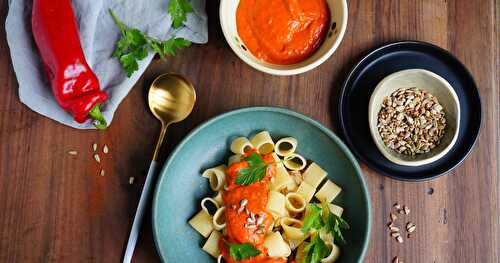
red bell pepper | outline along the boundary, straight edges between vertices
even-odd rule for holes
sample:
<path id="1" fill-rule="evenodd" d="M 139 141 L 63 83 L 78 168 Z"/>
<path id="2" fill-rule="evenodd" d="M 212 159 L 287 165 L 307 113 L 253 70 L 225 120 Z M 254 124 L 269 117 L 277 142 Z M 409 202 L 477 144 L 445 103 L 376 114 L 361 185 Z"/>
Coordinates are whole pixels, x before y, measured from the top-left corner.
<path id="1" fill-rule="evenodd" d="M 77 122 L 81 123 L 90 118 L 94 119 L 94 125 L 101 129 L 106 128 L 106 122 L 100 110 L 100 106 L 107 98 L 106 92 L 101 91 L 98 79 L 87 63 L 81 45 L 76 19 L 71 5 L 70 0 L 34 0 L 32 10 L 32 29 L 34 38 L 37 45 L 47 74 L 50 81 L 53 93 L 59 105 L 71 114 Z"/>

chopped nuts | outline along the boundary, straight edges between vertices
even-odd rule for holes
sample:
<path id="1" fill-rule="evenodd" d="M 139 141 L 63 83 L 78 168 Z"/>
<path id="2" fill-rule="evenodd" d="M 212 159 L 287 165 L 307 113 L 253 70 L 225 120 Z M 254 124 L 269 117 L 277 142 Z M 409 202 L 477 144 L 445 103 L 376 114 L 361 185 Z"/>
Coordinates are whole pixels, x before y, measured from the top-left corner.
<path id="1" fill-rule="evenodd" d="M 401 88 L 395 91 L 389 96 L 385 97 L 382 104 L 382 108 L 378 114 L 378 122 L 377 126 L 379 133 L 387 147 L 391 148 L 399 153 L 407 155 L 414 155 L 428 152 L 438 145 L 445 132 L 446 122 L 445 114 L 442 107 L 435 96 L 424 90 L 413 87 L 411 88 Z"/>

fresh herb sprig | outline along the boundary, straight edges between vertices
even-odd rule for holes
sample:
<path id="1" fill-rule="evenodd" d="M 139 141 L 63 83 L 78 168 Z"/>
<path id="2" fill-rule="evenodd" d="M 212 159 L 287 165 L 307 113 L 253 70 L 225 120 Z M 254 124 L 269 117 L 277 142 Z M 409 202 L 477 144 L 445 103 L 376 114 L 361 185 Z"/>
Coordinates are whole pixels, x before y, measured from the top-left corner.
<path id="1" fill-rule="evenodd" d="M 183 38 L 179 38 L 173 37 L 167 40 L 163 41 L 149 36 L 143 32 L 136 28 L 129 27 L 123 23 L 113 11 L 109 8 L 109 12 L 117 26 L 120 28 L 121 34 L 121 38 L 117 43 L 113 56 L 119 59 L 120 62 L 128 77 L 130 77 L 138 68 L 138 62 L 143 59 L 146 58 L 150 50 L 157 52 L 162 59 L 169 55 L 174 57 L 179 49 L 191 46 L 191 42 Z M 176 28 L 180 27 L 187 20 L 187 13 L 192 12 L 191 4 L 186 0 L 171 0 L 169 3 L 168 11 L 172 18 L 172 26 Z"/>
<path id="2" fill-rule="evenodd" d="M 261 254 L 261 251 L 254 247 L 252 244 L 248 243 L 238 244 L 230 243 L 226 243 L 229 249 L 229 254 L 234 260 L 238 261 L 251 258 L 257 256 Z"/>
<path id="3" fill-rule="evenodd" d="M 345 244 L 346 242 L 342 233 L 342 231 L 350 228 L 349 224 L 343 219 L 335 214 L 330 212 L 326 201 L 321 201 L 321 207 L 316 204 L 309 204 L 309 211 L 305 218 L 301 231 L 304 233 L 308 233 L 311 229 L 321 230 L 320 229 L 324 228 L 327 233 L 331 233 L 333 236 L 335 241 L 339 241 Z"/>
<path id="4" fill-rule="evenodd" d="M 174 28 L 178 28 L 182 26 L 182 25 L 187 19 L 187 13 L 189 13 L 193 11 L 191 4 L 186 0 L 170 0 L 168 8 L 168 12 L 171 16 L 172 18 L 172 24 Z"/>
<path id="5" fill-rule="evenodd" d="M 317 263 L 321 262 L 321 259 L 326 258 L 324 257 L 328 256 L 329 250 L 325 243 L 319 236 L 319 234 L 315 234 L 311 239 L 311 242 L 304 246 L 305 257 L 303 259 L 300 263 Z"/>
<path id="6" fill-rule="evenodd" d="M 248 162 L 248 167 L 242 168 L 238 171 L 238 175 L 236 178 L 235 183 L 239 185 L 249 185 L 261 181 L 265 177 L 266 171 L 268 164 L 264 161 L 260 155 L 254 152 L 248 156 L 243 159 Z"/>

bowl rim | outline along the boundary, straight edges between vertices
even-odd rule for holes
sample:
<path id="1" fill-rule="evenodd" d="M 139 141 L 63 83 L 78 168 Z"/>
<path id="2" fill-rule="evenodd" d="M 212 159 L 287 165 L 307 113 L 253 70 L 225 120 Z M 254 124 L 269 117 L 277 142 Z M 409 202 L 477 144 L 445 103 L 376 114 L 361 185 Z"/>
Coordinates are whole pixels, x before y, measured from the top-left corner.
<path id="1" fill-rule="evenodd" d="M 185 136 L 170 154 L 157 176 L 160 176 L 157 179 L 152 200 L 152 214 L 151 218 L 153 237 L 157 252 L 162 262 L 167 262 L 165 251 L 161 250 L 158 238 L 159 234 L 156 220 L 158 212 L 157 206 L 160 193 L 158 187 L 165 177 L 164 175 L 169 168 L 178 153 L 191 138 L 213 123 L 230 116 L 242 113 L 259 111 L 260 112 L 272 112 L 292 116 L 302 120 L 314 126 L 324 133 L 338 145 L 341 150 L 346 156 L 350 163 L 352 164 L 361 186 L 364 201 L 367 205 L 367 227 L 363 234 L 363 241 L 360 255 L 358 257 L 358 262 L 362 262 L 365 257 L 370 239 L 372 226 L 372 215 L 371 196 L 363 173 L 356 159 L 349 149 L 337 135 L 332 131 L 319 122 L 305 115 L 283 107 L 255 106 L 253 107 L 246 107 L 234 109 L 211 118 L 199 125 Z"/>
<path id="2" fill-rule="evenodd" d="M 341 1 L 342 11 L 343 16 L 342 20 L 340 24 L 340 28 L 339 33 L 337 38 L 330 49 L 324 54 L 316 60 L 306 65 L 297 68 L 289 69 L 274 69 L 255 62 L 249 59 L 245 56 L 243 54 L 236 45 L 233 44 L 230 34 L 226 31 L 225 26 L 226 20 L 226 16 L 223 15 L 222 8 L 225 2 L 235 0 L 221 0 L 219 7 L 219 19 L 223 34 L 226 41 L 234 53 L 242 60 L 247 64 L 257 70 L 268 74 L 280 76 L 287 76 L 300 74 L 311 70 L 317 67 L 323 63 L 329 58 L 330 58 L 340 45 L 342 41 L 347 30 L 348 16 L 348 7 L 347 0 L 337 0 Z M 328 5 L 331 13 L 333 9 Z"/>
<path id="3" fill-rule="evenodd" d="M 394 163 L 406 166 L 419 166 L 429 164 L 438 160 L 445 156 L 453 147 L 457 141 L 460 128 L 460 102 L 457 94 L 449 82 L 439 75 L 429 70 L 418 68 L 411 69 L 406 69 L 394 72 L 386 76 L 377 84 L 370 97 L 368 108 L 368 124 L 371 136 L 377 148 L 385 158 Z M 376 94 L 382 91 L 383 85 L 394 78 L 407 74 L 414 73 L 416 72 L 423 73 L 437 80 L 441 83 L 452 96 L 454 105 L 457 109 L 457 115 L 455 119 L 455 124 L 456 128 L 451 141 L 442 151 L 433 156 L 424 159 L 414 160 L 403 160 L 389 153 L 389 151 L 384 144 L 377 140 L 378 130 L 372 125 L 371 120 L 374 116 L 373 108 L 375 107 L 374 102 Z"/>

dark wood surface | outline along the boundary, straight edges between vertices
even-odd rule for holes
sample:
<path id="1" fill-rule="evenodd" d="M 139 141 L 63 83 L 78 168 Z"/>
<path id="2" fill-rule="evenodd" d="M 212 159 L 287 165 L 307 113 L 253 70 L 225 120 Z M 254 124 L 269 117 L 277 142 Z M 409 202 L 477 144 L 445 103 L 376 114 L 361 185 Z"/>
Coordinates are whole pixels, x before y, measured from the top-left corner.
<path id="1" fill-rule="evenodd" d="M 155 61 L 120 106 L 110 127 L 106 132 L 76 130 L 66 127 L 33 112 L 18 101 L 17 81 L 12 69 L 9 51 L 5 38 L 4 22 L 8 8 L 7 0 L 0 1 L 0 146 L 0 262 L 120 262 L 126 240 L 159 128 L 159 124 L 148 111 L 145 102 L 146 88 L 156 74 L 170 70 L 184 74 L 195 83 L 198 99 L 194 111 L 187 120 L 169 129 L 166 144 L 162 152 L 162 160 L 189 131 L 202 122 L 223 112 L 244 106 L 263 105 L 283 106 L 310 116 L 337 131 L 337 98 L 340 85 L 349 70 L 360 57 L 372 48 L 391 41 L 413 39 L 431 42 L 452 52 L 469 68 L 478 84 L 483 100 L 484 119 L 480 137 L 475 148 L 464 163 L 446 176 L 425 183 L 405 183 L 381 176 L 361 164 L 370 189 L 373 211 L 373 230 L 365 262 L 390 262 L 395 255 L 407 262 L 500 262 L 500 182 L 499 153 L 500 135 L 499 48 L 500 2 L 496 0 L 401 0 L 350 0 L 348 30 L 340 47 L 328 61 L 313 71 L 294 77 L 276 77 L 257 72 L 236 57 L 225 42 L 218 22 L 218 1 L 208 0 L 207 9 L 209 16 L 209 44 L 193 46 L 165 62 Z M 417 224 L 416 235 L 401 245 L 391 240 L 385 227 L 391 205 L 396 202 L 407 204 L 412 211 L 407 218 Z M 158 262 L 148 216 L 134 258 L 134 262 Z M 111 152 L 102 159 L 107 175 L 100 177 L 91 153 L 92 142 L 109 144 Z M 73 149 L 78 150 L 78 157 L 69 156 L 66 152 Z M 131 175 L 137 179 L 133 186 L 127 183 Z"/>

